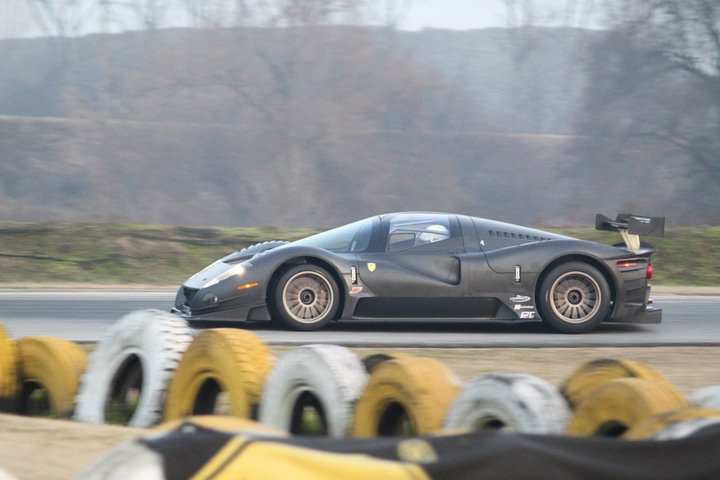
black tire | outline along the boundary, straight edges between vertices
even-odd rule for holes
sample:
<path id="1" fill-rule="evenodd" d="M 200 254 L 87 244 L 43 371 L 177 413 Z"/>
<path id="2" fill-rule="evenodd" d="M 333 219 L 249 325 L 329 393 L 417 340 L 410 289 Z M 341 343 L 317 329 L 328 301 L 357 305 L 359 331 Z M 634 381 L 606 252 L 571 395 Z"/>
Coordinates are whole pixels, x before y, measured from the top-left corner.
<path id="1" fill-rule="evenodd" d="M 310 264 L 304 264 L 293 267 L 282 274 L 275 287 L 273 297 L 273 309 L 276 316 L 285 326 L 295 330 L 318 330 L 334 318 L 340 303 L 340 292 L 336 282 L 328 271 L 321 267 Z"/>
<path id="2" fill-rule="evenodd" d="M 556 266 L 543 280 L 540 287 L 539 308 L 543 321 L 552 328 L 563 333 L 585 333 L 595 328 L 607 317 L 611 301 L 610 289 L 607 280 L 596 268 L 588 264 L 580 262 L 569 262 Z"/>

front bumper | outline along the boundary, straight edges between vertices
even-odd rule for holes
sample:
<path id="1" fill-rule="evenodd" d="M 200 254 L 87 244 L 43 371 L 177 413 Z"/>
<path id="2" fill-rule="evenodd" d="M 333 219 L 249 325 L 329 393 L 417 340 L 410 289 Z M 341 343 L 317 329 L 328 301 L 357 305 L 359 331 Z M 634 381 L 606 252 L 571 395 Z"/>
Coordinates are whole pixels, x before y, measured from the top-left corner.
<path id="1" fill-rule="evenodd" d="M 260 290 L 250 291 L 240 294 L 233 288 L 227 288 L 231 283 L 227 281 L 227 284 L 199 290 L 183 286 L 178 290 L 175 301 L 175 306 L 171 309 L 171 313 L 175 313 L 188 320 L 197 321 L 207 320 L 212 321 L 267 321 L 271 319 L 265 300 L 262 295 Z"/>

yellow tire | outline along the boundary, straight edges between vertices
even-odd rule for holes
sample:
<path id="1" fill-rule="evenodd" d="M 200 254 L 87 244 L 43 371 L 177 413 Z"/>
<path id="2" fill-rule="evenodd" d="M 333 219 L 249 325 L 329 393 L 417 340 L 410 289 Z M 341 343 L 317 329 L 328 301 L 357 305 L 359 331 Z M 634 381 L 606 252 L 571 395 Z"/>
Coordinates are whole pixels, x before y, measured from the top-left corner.
<path id="1" fill-rule="evenodd" d="M 0 411 L 10 411 L 14 410 L 15 401 L 19 388 L 17 369 L 17 356 L 14 343 L 8 335 L 1 323 L 0 326 Z"/>
<path id="2" fill-rule="evenodd" d="M 567 433 L 574 435 L 587 436 L 600 436 L 617 437 L 641 422 L 655 415 L 682 408 L 688 407 L 689 403 L 675 387 L 668 383 L 663 383 L 637 378 L 622 378 L 607 382 L 593 390 L 576 409 L 567 429 Z"/>
<path id="3" fill-rule="evenodd" d="M 79 388 L 81 377 L 87 366 L 88 360 L 86 353 L 79 345 L 67 340 L 48 337 L 25 337 L 16 342 L 19 361 L 19 377 L 22 388 L 17 405 L 17 413 L 32 415 L 70 416 L 73 410 L 75 398 Z M 34 398 L 37 394 L 39 401 Z"/>
<path id="4" fill-rule="evenodd" d="M 232 416 L 243 418 L 253 418 L 261 397 L 265 380 L 274 363 L 274 356 L 266 344 L 254 333 L 243 330 L 228 328 L 204 330 L 195 338 L 186 351 L 170 383 L 165 407 L 164 418 L 168 420 L 199 414 L 223 413 Z M 226 406 L 219 405 L 224 395 Z"/>
<path id="5" fill-rule="evenodd" d="M 606 359 L 598 359 L 583 364 L 570 374 L 561 387 L 561 391 L 573 409 L 580 405 L 592 390 L 609 381 L 621 378 L 638 378 L 652 381 L 667 382 L 666 378 L 660 373 L 645 364 L 630 360 Z"/>
<path id="6" fill-rule="evenodd" d="M 657 438 L 659 439 L 680 438 L 693 435 L 697 430 L 709 425 L 716 425 L 720 423 L 720 409 L 702 408 L 693 407 L 676 410 L 656 415 L 636 424 L 623 435 L 623 438 L 632 440 L 651 439 Z"/>
<path id="7" fill-rule="evenodd" d="M 447 411 L 459 391 L 460 383 L 454 373 L 438 360 L 419 357 L 404 357 L 382 362 L 375 367 L 369 381 L 356 403 L 353 430 L 353 435 L 357 437 L 369 437 L 393 435 L 418 435 L 429 434 L 441 430 Z"/>

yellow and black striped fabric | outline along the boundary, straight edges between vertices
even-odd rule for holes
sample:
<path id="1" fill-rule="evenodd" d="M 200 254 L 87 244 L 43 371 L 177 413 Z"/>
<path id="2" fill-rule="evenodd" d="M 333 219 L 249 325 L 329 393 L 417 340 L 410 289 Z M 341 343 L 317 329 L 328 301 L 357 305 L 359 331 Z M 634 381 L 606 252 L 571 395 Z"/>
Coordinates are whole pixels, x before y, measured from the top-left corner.
<path id="1" fill-rule="evenodd" d="M 165 479 L 226 480 L 311 479 L 318 480 L 357 479 L 386 480 L 436 480 L 581 479 L 585 480 L 602 479 L 681 479 L 685 480 L 720 479 L 720 428 L 714 427 L 694 436 L 679 440 L 661 441 L 632 441 L 604 438 L 534 435 L 500 432 L 488 430 L 454 435 L 414 438 L 391 437 L 370 439 L 345 439 L 294 437 L 288 438 L 228 433 L 192 424 L 185 424 L 164 435 L 138 441 L 161 458 Z"/>

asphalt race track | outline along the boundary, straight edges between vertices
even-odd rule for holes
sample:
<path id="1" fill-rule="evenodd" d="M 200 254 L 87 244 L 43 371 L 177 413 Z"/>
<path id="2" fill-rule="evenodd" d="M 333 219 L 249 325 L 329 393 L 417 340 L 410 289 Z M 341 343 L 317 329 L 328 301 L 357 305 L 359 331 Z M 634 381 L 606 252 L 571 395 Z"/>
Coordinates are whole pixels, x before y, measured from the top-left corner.
<path id="1" fill-rule="evenodd" d="M 699 296 L 657 295 L 654 305 L 664 309 L 663 323 L 658 325 L 605 324 L 589 334 L 571 335 L 551 333 L 539 323 L 462 322 L 360 321 L 335 323 L 320 332 L 294 332 L 278 330 L 267 324 L 236 324 L 255 332 L 268 343 L 293 345 L 316 343 L 329 343 L 350 346 L 391 347 L 535 347 L 684 345 L 703 346 L 720 345 L 720 296 Z M 82 342 L 96 342 L 111 324 L 125 314 L 135 310 L 154 308 L 167 311 L 173 302 L 175 292 L 48 291 L 0 291 L 0 319 L 11 336 L 15 338 L 30 336 L 52 336 Z M 208 326 L 215 327 L 228 325 L 216 323 Z"/>

